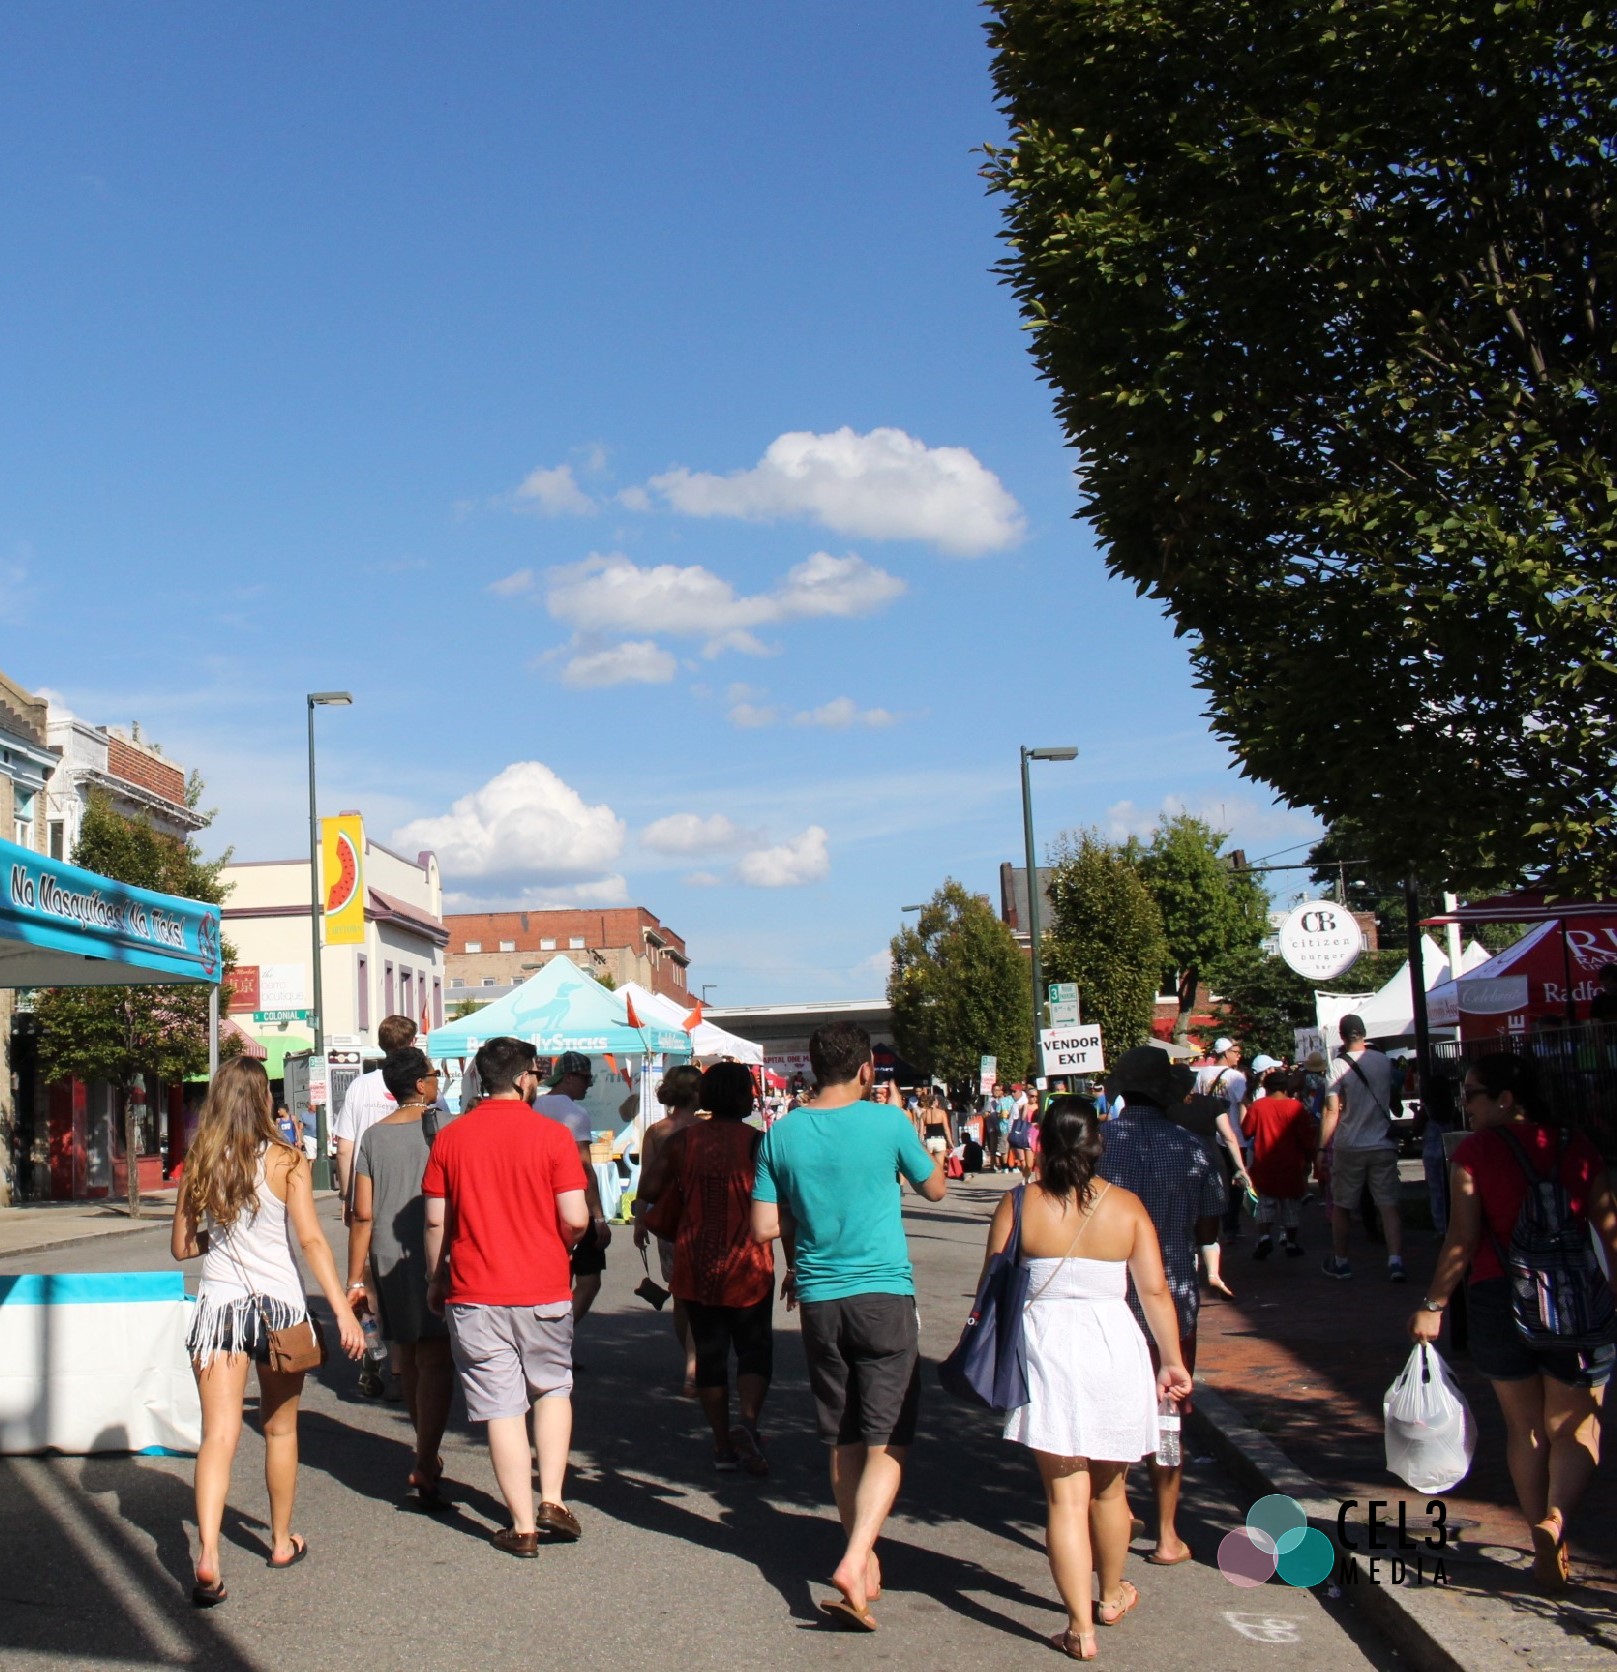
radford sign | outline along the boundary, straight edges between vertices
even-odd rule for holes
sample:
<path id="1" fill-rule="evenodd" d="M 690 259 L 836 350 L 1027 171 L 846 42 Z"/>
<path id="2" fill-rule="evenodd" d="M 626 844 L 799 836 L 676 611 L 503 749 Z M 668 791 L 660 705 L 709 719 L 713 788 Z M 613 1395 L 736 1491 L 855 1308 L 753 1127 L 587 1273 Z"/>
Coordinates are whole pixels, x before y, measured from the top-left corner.
<path id="1" fill-rule="evenodd" d="M 1329 981 L 1348 970 L 1364 950 L 1364 939 L 1358 924 L 1347 908 L 1333 901 L 1321 900 L 1302 903 L 1291 911 L 1279 929 L 1278 939 L 1281 956 L 1290 968 L 1304 978 Z"/>

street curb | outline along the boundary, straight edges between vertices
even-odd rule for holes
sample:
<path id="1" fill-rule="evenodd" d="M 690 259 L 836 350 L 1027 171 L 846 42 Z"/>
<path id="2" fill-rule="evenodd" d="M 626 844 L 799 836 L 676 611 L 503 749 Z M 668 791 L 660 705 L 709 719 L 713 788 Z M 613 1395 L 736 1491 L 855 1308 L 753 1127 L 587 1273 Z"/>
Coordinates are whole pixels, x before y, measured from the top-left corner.
<path id="1" fill-rule="evenodd" d="M 1452 1596 L 1445 1587 L 1384 1585 L 1370 1581 L 1363 1555 L 1341 1552 L 1358 1569 L 1360 1582 L 1342 1587 L 1341 1598 L 1355 1606 L 1417 1672 L 1522 1672 L 1525 1657 L 1491 1621 L 1477 1618 L 1479 1609 L 1500 1614 L 1500 1627 L 1515 1619 L 1511 1606 L 1470 1591 Z M 1201 1384 L 1185 1421 L 1192 1439 L 1211 1452 L 1239 1483 L 1258 1496 L 1279 1492 L 1294 1498 L 1336 1544 L 1338 1502 L 1263 1434 L 1251 1426 L 1227 1398 Z"/>
<path id="2" fill-rule="evenodd" d="M 12 1258 L 69 1248 L 78 1244 L 102 1240 L 110 1236 L 123 1235 L 146 1230 L 167 1228 L 168 1222 L 166 1218 L 147 1218 L 110 1225 L 76 1235 L 50 1238 L 33 1244 L 7 1248 L 0 1255 L 0 1263 Z"/>

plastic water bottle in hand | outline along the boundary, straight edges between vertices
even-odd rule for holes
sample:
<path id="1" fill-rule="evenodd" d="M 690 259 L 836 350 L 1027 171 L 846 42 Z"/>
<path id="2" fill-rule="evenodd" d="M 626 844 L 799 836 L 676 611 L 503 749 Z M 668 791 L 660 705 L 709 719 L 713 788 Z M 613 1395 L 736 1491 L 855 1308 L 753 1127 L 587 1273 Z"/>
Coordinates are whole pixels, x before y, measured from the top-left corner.
<path id="1" fill-rule="evenodd" d="M 374 1316 L 367 1314 L 362 1321 L 362 1331 L 364 1336 L 366 1356 L 378 1365 L 386 1360 L 389 1351 L 382 1337 L 379 1322 Z"/>
<path id="2" fill-rule="evenodd" d="M 1158 1425 L 1159 1437 L 1155 1460 L 1161 1465 L 1167 1467 L 1179 1467 L 1182 1462 L 1181 1437 L 1181 1419 L 1176 1401 L 1165 1396 L 1159 1400 L 1158 1415 Z"/>

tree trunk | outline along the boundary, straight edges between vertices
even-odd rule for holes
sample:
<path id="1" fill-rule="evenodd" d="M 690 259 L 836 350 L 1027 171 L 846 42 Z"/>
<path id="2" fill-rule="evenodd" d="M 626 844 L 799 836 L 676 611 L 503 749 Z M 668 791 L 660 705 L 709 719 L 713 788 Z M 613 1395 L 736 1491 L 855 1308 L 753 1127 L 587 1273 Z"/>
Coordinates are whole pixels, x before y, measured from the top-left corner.
<path id="1" fill-rule="evenodd" d="M 123 1119 L 128 1213 L 131 1218 L 141 1217 L 137 1117 L 135 1111 L 137 1107 L 129 1087 L 125 1086 L 119 1091 L 123 1102 Z"/>
<path id="2" fill-rule="evenodd" d="M 1199 984 L 1199 973 L 1194 967 L 1180 972 L 1177 985 L 1179 1007 L 1174 1026 L 1173 1038 L 1176 1043 L 1184 1044 L 1187 1036 L 1191 1017 L 1194 1010 L 1196 991 Z"/>

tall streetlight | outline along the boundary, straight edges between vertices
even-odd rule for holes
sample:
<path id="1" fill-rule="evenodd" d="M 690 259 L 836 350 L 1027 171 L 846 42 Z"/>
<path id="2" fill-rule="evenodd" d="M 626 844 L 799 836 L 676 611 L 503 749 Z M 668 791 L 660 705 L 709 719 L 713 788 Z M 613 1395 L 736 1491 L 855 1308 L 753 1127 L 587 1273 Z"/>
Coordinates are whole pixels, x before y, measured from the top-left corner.
<path id="1" fill-rule="evenodd" d="M 1028 768 L 1030 761 L 1073 761 L 1078 755 L 1077 747 L 1055 747 L 1031 749 L 1023 745 L 1020 750 L 1021 782 L 1023 803 L 1029 926 L 1031 954 L 1034 1066 L 1037 1073 L 1040 1028 L 1042 1017 L 1042 977 L 1040 907 L 1040 894 Z"/>
<path id="2" fill-rule="evenodd" d="M 350 706 L 353 700 L 347 691 L 310 693 L 306 696 L 307 719 L 309 787 L 310 879 L 314 1056 L 318 1059 L 324 1056 L 322 963 L 321 952 L 321 905 L 319 879 L 320 840 L 317 812 L 314 715 L 317 706 Z M 330 1189 L 332 1182 L 329 1154 L 329 1124 L 327 1102 L 323 1098 L 316 1110 L 317 1153 L 313 1171 L 313 1184 L 317 1189 Z"/>

